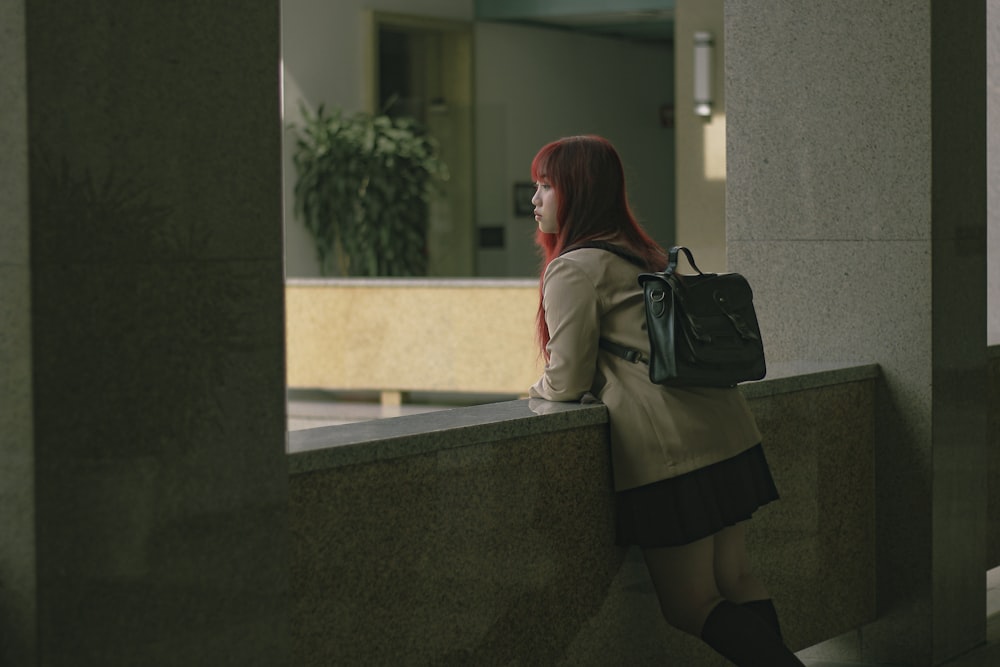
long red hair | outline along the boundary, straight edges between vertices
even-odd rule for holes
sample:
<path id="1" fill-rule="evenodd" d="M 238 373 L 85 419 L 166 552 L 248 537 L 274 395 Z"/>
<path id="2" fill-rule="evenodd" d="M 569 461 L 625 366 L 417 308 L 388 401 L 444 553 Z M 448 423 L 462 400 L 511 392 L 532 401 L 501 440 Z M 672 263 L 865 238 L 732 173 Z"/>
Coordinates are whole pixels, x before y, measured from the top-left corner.
<path id="1" fill-rule="evenodd" d="M 541 273 L 543 277 L 549 263 L 567 249 L 579 244 L 596 240 L 611 240 L 643 261 L 649 271 L 663 270 L 666 262 L 666 252 L 640 226 L 631 210 L 627 198 L 624 169 L 619 154 L 609 141 L 594 134 L 559 139 L 542 147 L 531 162 L 531 174 L 534 181 L 547 183 L 554 189 L 557 199 L 557 233 L 536 232 L 535 238 L 542 255 Z M 545 320 L 540 285 L 540 300 L 536 321 L 538 341 L 543 355 L 547 357 L 546 346 L 549 340 L 549 332 Z"/>

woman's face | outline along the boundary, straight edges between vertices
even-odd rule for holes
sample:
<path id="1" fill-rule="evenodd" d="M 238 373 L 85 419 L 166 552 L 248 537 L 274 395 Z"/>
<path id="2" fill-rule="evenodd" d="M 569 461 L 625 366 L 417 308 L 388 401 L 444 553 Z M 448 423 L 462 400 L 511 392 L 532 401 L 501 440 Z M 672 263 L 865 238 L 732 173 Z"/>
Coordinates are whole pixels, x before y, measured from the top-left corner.
<path id="1" fill-rule="evenodd" d="M 534 206 L 535 219 L 541 232 L 553 234 L 558 231 L 557 218 L 557 211 L 558 205 L 556 192 L 548 182 L 540 179 L 536 184 L 536 191 L 531 201 Z"/>

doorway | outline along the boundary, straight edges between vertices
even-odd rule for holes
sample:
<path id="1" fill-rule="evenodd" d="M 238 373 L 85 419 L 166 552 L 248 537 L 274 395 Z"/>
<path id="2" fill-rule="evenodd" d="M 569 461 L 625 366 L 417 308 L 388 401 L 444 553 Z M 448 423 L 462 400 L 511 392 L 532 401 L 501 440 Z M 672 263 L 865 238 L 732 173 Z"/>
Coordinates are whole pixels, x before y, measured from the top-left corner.
<path id="1" fill-rule="evenodd" d="M 367 16 L 366 61 L 365 84 L 368 110 L 374 113 L 383 112 L 391 116 L 408 116 L 420 122 L 438 143 L 441 157 L 448 168 L 449 178 L 431 198 L 428 237 L 428 277 L 469 277 L 475 275 L 474 228 L 472 30 L 469 23 L 370 11 Z"/>

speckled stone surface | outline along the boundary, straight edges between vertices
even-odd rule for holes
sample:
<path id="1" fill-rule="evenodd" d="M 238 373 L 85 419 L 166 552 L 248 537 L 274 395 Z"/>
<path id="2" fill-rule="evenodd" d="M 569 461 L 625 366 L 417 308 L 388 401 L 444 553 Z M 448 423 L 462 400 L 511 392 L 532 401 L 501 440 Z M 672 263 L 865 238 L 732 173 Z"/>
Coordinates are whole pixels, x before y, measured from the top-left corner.
<path id="1" fill-rule="evenodd" d="M 988 427 L 988 493 L 987 568 L 1000 567 L 1000 345 L 990 348 L 989 354 Z"/>
<path id="2" fill-rule="evenodd" d="M 986 3 L 882 2 L 771 0 L 764 12 L 755 0 L 726 0 L 727 240 L 729 267 L 746 275 L 753 286 L 763 337 L 775 361 L 805 359 L 878 362 L 876 443 L 878 557 L 880 618 L 863 629 L 855 652 L 870 660 L 914 665 L 938 663 L 983 641 L 985 626 L 982 609 L 986 503 L 985 368 L 982 358 L 986 320 L 986 54 Z"/>
<path id="3" fill-rule="evenodd" d="M 622 558 L 612 544 L 607 456 L 602 445 L 602 425 L 535 436 L 515 437 L 488 446 L 452 448 L 407 457 L 292 476 L 294 638 L 296 665 L 365 664 L 407 665 L 556 664 L 582 623 L 600 607 Z M 580 485 L 578 475 L 586 475 L 597 483 Z"/>
<path id="4" fill-rule="evenodd" d="M 31 321 L 30 287 L 28 142 L 25 35 L 25 1 L 0 2 L 0 100 L 0 188 L 0 321 L 0 535 L 0 646 L 0 665 L 33 665 L 37 634 L 37 592 L 33 469 L 31 357 L 30 353 Z"/>
<path id="5" fill-rule="evenodd" d="M 600 403 L 555 403 L 533 398 L 500 403 L 342 425 L 293 431 L 288 435 L 289 469 L 294 473 L 373 461 L 474 444 L 503 441 L 509 438 L 540 434 L 572 427 L 588 426 L 606 421 L 606 409 Z M 741 385 L 741 389 L 750 400 L 813 388 L 874 378 L 878 376 L 878 366 L 871 364 L 845 364 L 810 362 L 781 363 L 769 368 L 765 380 Z"/>
<path id="6" fill-rule="evenodd" d="M 614 548 L 612 498 L 604 406 L 524 400 L 383 420 L 365 425 L 330 427 L 290 433 L 294 664 L 505 665 L 726 665 L 699 642 L 664 623 L 639 551 Z M 874 618 L 874 471 L 873 410 L 876 367 L 861 366 L 787 375 L 758 383 L 750 392 L 782 500 L 759 511 L 748 535 L 756 568 L 776 598 L 789 641 L 798 649 L 827 639 Z"/>
<path id="7" fill-rule="evenodd" d="M 989 178 L 987 186 L 987 239 L 989 260 L 987 267 L 987 309 L 988 325 L 987 344 L 1000 347 L 1000 179 L 994 175 L 1000 172 L 1000 132 L 995 130 L 1000 127 L 1000 2 L 996 0 L 987 0 L 987 111 L 989 131 L 987 141 L 987 170 L 993 177 Z"/>
<path id="8" fill-rule="evenodd" d="M 408 456 L 484 443 L 501 442 L 514 438 L 542 434 L 565 429 L 606 423 L 607 413 L 603 404 L 556 403 L 534 399 L 518 400 L 407 416 L 290 432 L 288 445 L 290 472 L 294 473 Z"/>
<path id="9" fill-rule="evenodd" d="M 876 381 L 872 378 L 753 399 L 751 405 L 764 438 L 764 446 L 782 500 L 764 508 L 748 532 L 752 558 L 781 607 L 789 611 L 782 622 L 788 636 L 802 648 L 833 637 L 876 617 L 876 575 L 874 398 Z"/>
<path id="10" fill-rule="evenodd" d="M 7 15 L 12 3 L 0 3 L 2 128 L 7 131 L 14 109 L 27 101 L 25 171 L 7 166 L 16 156 L 0 143 L 4 184 L 12 173 L 31 189 L 15 231 L 30 243 L 30 269 L 21 276 L 30 288 L 30 323 L 14 338 L 0 337 L 30 369 L 15 411 L 8 412 L 9 386 L 0 383 L 4 430 L 30 406 L 30 427 L 16 432 L 18 450 L 0 447 L 0 513 L 18 511 L 21 523 L 0 523 L 0 542 L 32 557 L 34 592 L 0 570 L 0 645 L 26 645 L 34 654 L 5 664 L 62 666 L 287 665 L 288 633 L 283 301 L 284 287 L 281 217 L 280 6 L 275 0 L 234 8 L 187 0 L 169 4 L 30 0 L 22 17 Z M 19 47 L 26 79 L 7 96 L 7 49 Z M 38 636 L 10 637 L 37 622 Z M 7 486 L 7 474 L 22 475 L 16 487 Z M 7 274 L 1 274 L 4 295 L 10 294 Z M 0 555 L 0 569 L 16 562 Z"/>

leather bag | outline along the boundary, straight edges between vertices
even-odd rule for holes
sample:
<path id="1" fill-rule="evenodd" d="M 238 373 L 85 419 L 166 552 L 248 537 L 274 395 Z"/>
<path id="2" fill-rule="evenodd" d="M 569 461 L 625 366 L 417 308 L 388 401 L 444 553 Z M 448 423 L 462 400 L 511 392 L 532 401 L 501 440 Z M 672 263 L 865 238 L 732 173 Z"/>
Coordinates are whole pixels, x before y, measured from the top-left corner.
<path id="1" fill-rule="evenodd" d="M 668 263 L 663 272 L 639 273 L 638 282 L 643 289 L 647 330 L 650 346 L 649 358 L 640 351 L 601 337 L 599 341 L 600 348 L 634 363 L 648 364 L 650 381 L 667 386 L 731 387 L 741 382 L 762 379 L 767 372 L 762 341 L 753 302 L 753 293 L 747 280 L 738 273 L 704 273 L 697 267 L 690 249 L 676 245 L 668 251 Z M 596 248 L 611 252 L 639 266 L 643 266 L 642 260 L 619 246 L 599 241 L 591 241 L 567 248 L 563 253 L 582 248 Z M 686 275 L 676 272 L 681 252 L 697 274 Z"/>
<path id="2" fill-rule="evenodd" d="M 727 387 L 746 381 L 762 379 L 767 372 L 761 335 L 753 303 L 753 292 L 747 280 L 738 273 L 703 273 L 697 266 L 690 250 L 682 245 L 669 249 L 667 267 L 661 272 L 639 274 L 638 281 L 643 288 L 646 311 L 646 320 L 651 349 L 649 364 L 650 381 L 661 385 Z M 696 274 L 683 275 L 676 271 L 680 252 L 684 254 Z"/>

